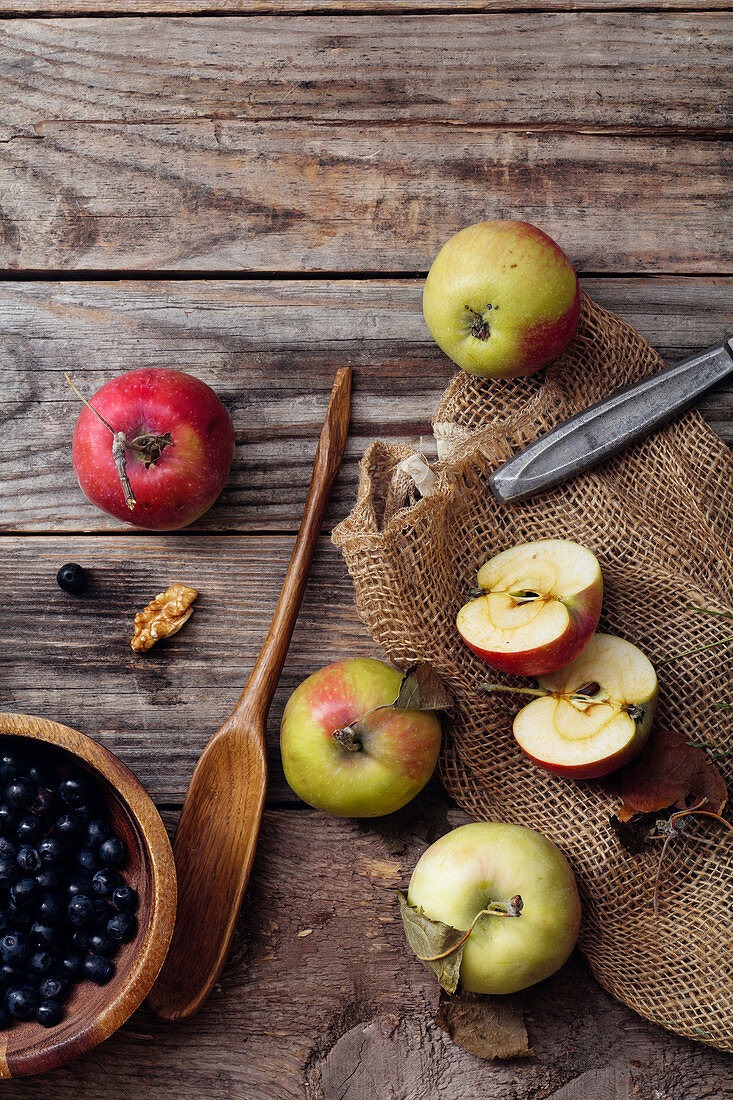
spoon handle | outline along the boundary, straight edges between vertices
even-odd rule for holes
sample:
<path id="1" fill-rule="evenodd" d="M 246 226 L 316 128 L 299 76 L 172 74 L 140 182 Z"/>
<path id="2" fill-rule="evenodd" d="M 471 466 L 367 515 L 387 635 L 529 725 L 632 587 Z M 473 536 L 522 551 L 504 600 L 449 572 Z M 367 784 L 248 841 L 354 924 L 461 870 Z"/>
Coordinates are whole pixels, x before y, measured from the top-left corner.
<path id="1" fill-rule="evenodd" d="M 249 727 L 252 722 L 266 717 L 280 676 L 302 600 L 312 559 L 332 490 L 344 452 L 350 415 L 351 367 L 342 367 L 337 372 L 316 452 L 311 482 L 300 526 L 282 589 L 267 636 L 243 692 L 229 721 L 234 726 L 243 724 Z"/>
<path id="2" fill-rule="evenodd" d="M 300 528 L 270 630 L 241 697 L 232 715 L 209 741 L 196 766 L 184 802 L 173 845 L 178 882 L 178 910 L 170 950 L 148 999 L 148 1005 L 159 1018 L 171 1021 L 191 1016 L 207 999 L 225 964 L 253 860 L 265 797 L 267 778 L 265 737 L 267 715 L 290 642 L 326 508 L 344 450 L 349 423 L 351 368 L 338 371 L 319 442 L 310 488 Z"/>

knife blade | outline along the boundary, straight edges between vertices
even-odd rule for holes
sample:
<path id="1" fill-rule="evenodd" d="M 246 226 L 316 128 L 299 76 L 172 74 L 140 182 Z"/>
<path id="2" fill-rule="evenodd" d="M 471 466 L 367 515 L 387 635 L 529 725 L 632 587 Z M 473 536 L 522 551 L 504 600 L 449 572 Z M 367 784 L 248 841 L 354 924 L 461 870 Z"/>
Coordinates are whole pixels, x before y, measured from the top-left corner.
<path id="1" fill-rule="evenodd" d="M 491 489 L 500 502 L 507 503 L 534 495 L 594 466 L 668 421 L 676 413 L 689 405 L 704 392 L 733 372 L 733 336 L 675 365 L 664 368 L 649 378 L 617 391 L 558 425 L 507 461 L 488 479 Z"/>

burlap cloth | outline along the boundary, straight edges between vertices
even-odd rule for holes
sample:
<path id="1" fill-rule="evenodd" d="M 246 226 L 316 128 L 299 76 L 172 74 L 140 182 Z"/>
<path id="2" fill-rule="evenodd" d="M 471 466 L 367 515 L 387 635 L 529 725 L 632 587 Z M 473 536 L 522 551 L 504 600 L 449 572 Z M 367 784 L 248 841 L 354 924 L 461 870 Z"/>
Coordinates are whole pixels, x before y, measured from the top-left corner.
<path id="1" fill-rule="evenodd" d="M 486 558 L 514 544 L 547 536 L 572 538 L 595 551 L 606 583 L 601 629 L 630 639 L 655 663 L 733 634 L 726 621 L 684 610 L 689 603 L 730 612 L 733 599 L 731 516 L 733 509 L 733 460 L 730 451 L 693 410 L 599 468 L 527 502 L 499 505 L 488 488 L 488 475 L 506 458 L 540 434 L 610 392 L 656 371 L 663 364 L 652 348 L 623 321 L 584 297 L 578 333 L 564 356 L 544 372 L 525 379 L 489 381 L 458 373 L 440 401 L 434 422 L 442 456 L 434 491 L 417 501 L 411 481 L 395 467 L 412 449 L 376 441 L 363 456 L 356 508 L 333 532 L 355 583 L 357 609 L 375 641 L 398 666 L 426 659 L 442 674 L 456 701 L 455 716 L 446 726 L 440 774 L 448 791 L 474 818 L 511 821 L 541 830 L 566 853 L 578 878 L 584 909 L 580 946 L 601 985 L 641 1015 L 680 1034 L 726 1050 L 733 1050 L 733 997 L 730 910 L 733 876 L 733 836 L 714 821 L 694 828 L 699 840 L 672 840 L 661 877 L 658 916 L 653 915 L 652 898 L 659 846 L 634 856 L 625 853 L 608 822 L 620 803 L 601 782 L 576 782 L 548 774 L 524 758 L 512 735 L 506 695 L 490 698 L 477 692 L 479 682 L 500 677 L 469 652 L 457 633 L 454 620 Z M 681 726 L 692 738 L 720 748 L 730 744 L 730 712 L 710 705 L 731 697 L 729 650 L 718 648 L 660 667 L 659 726 Z M 730 786 L 731 758 L 718 765 Z"/>

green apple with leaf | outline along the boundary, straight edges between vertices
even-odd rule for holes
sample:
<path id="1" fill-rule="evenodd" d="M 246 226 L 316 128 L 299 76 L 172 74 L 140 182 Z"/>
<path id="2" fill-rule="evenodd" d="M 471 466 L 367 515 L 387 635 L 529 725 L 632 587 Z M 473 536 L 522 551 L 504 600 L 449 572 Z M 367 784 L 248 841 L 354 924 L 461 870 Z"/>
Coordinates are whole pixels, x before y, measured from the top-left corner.
<path id="1" fill-rule="evenodd" d="M 334 663 L 309 676 L 294 692 L 285 707 L 281 728 L 280 747 L 285 778 L 296 794 L 310 805 L 333 814 L 350 817 L 373 817 L 393 813 L 411 800 L 428 783 L 436 765 L 441 739 L 441 724 L 437 711 L 450 705 L 450 698 L 429 666 L 420 665 L 406 675 L 376 658 L 357 658 Z"/>
<path id="2" fill-rule="evenodd" d="M 549 977 L 567 960 L 575 945 L 580 930 L 581 908 L 574 875 L 563 853 L 542 834 L 524 827 L 501 823 L 471 823 L 453 830 L 428 847 L 412 874 L 407 896 L 400 895 L 401 908 L 407 939 L 417 955 L 451 994 L 459 987 L 480 994 L 511 994 Z"/>
<path id="3" fill-rule="evenodd" d="M 562 249 L 542 230 L 524 221 L 494 220 L 470 225 L 453 236 L 440 250 L 429 271 L 423 293 L 423 310 L 426 323 L 437 344 L 457 365 L 471 374 L 496 378 L 516 377 L 533 373 L 558 357 L 568 344 L 577 327 L 580 310 L 580 294 L 576 273 Z"/>

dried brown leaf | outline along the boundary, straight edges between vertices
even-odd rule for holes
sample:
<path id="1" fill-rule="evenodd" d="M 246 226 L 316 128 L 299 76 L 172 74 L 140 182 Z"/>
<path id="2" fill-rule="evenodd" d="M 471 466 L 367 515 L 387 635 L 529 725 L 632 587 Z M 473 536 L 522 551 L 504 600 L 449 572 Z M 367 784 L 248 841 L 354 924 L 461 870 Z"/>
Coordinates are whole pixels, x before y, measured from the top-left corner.
<path id="1" fill-rule="evenodd" d="M 678 731 L 656 729 L 638 757 L 618 775 L 618 792 L 624 802 L 617 815 L 621 822 L 628 822 L 635 813 L 652 813 L 672 806 L 687 809 L 704 801 L 704 808 L 719 814 L 727 802 L 727 788 L 718 769 L 701 748 L 688 744 L 689 735 Z"/>
<path id="2" fill-rule="evenodd" d="M 416 955 L 437 978 L 443 989 L 450 993 L 454 993 L 458 987 L 461 961 L 464 949 L 463 942 L 467 934 L 439 921 L 428 918 L 421 908 L 413 906 L 409 903 L 405 894 L 400 892 L 398 896 L 401 914 L 408 942 Z M 434 959 L 433 957 L 449 952 L 444 958 Z"/>
<path id="3" fill-rule="evenodd" d="M 452 996 L 441 990 L 436 1022 L 456 1044 L 473 1054 L 486 1060 L 515 1058 L 533 1056 L 524 1020 L 524 1012 L 521 998 L 516 996 L 482 996 L 466 992 Z"/>
<path id="4" fill-rule="evenodd" d="M 401 683 L 397 699 L 393 705 L 397 709 L 436 710 L 448 709 L 453 705 L 453 701 L 440 678 L 431 665 L 425 662 L 420 662 L 407 671 Z"/>

